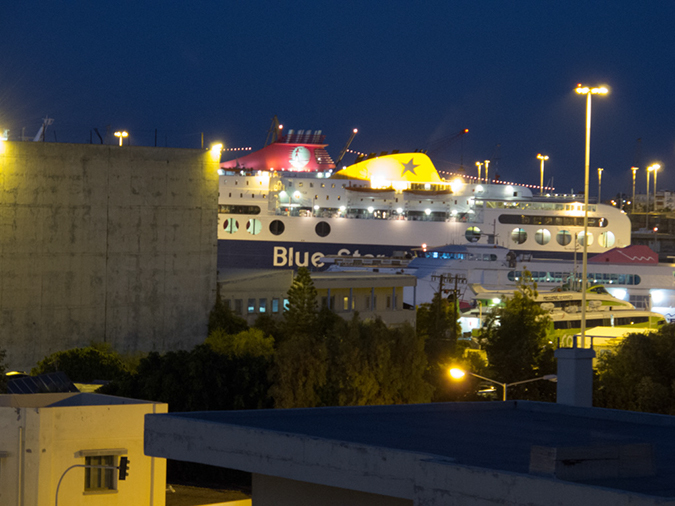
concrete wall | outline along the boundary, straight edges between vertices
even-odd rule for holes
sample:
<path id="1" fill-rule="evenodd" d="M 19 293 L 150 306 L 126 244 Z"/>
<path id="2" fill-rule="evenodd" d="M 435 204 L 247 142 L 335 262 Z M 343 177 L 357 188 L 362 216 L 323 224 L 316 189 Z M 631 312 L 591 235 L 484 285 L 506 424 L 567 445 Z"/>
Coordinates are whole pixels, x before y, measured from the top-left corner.
<path id="1" fill-rule="evenodd" d="M 167 413 L 168 404 L 137 402 L 132 404 L 82 405 L 55 407 L 0 407 L 0 450 L 4 455 L 0 460 L 0 505 L 46 506 L 55 504 L 56 489 L 63 474 L 72 465 L 85 463 L 85 458 L 75 454 L 83 450 L 97 450 L 124 449 L 129 459 L 129 473 L 126 480 L 117 482 L 117 492 L 84 493 L 84 468 L 72 468 L 63 478 L 59 491 L 59 504 L 87 504 L 109 506 L 164 506 L 166 493 L 166 459 L 146 457 L 143 452 L 144 416 L 150 413 Z M 54 397 L 60 394 L 36 394 L 44 398 Z M 0 396 L 0 403 L 6 398 L 12 396 Z"/>
<path id="2" fill-rule="evenodd" d="M 161 351 L 190 347 L 204 339 L 208 312 L 215 301 L 217 230 L 217 164 L 207 152 L 201 150 L 21 142 L 0 142 L 0 349 L 7 349 L 9 368 L 27 369 L 50 353 L 95 342 L 107 342 L 120 351 Z"/>
<path id="3" fill-rule="evenodd" d="M 413 506 L 412 500 L 356 491 L 344 488 L 334 487 L 258 474 L 254 473 L 252 481 L 252 502 L 257 506 L 294 506 L 298 505 L 309 506 Z"/>

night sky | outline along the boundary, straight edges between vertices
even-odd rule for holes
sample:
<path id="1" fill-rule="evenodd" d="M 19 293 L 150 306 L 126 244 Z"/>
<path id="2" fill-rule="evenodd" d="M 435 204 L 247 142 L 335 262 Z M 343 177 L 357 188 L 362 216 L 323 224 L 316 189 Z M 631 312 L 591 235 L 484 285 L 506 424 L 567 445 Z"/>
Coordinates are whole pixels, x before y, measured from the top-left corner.
<path id="1" fill-rule="evenodd" d="M 166 146 L 199 148 L 203 131 L 206 144 L 219 140 L 229 147 L 262 147 L 272 118 L 276 113 L 286 128 L 323 130 L 335 159 L 355 126 L 360 130 L 351 147 L 363 152 L 424 149 L 468 127 L 469 134 L 431 155 L 437 166 L 458 169 L 462 161 L 469 174 L 476 174 L 475 160 L 491 159 L 490 174 L 498 173 L 502 180 L 539 185 L 539 153 L 548 154 L 544 179 L 560 192 L 583 191 L 585 120 L 585 98 L 573 92 L 577 83 L 610 86 L 611 94 L 593 100 L 590 196 L 597 196 L 597 167 L 603 167 L 602 195 L 604 199 L 622 191 L 631 195 L 631 166 L 638 165 L 637 192 L 645 193 L 645 166 L 660 161 L 659 189 L 675 189 L 675 3 L 671 0 L 553 1 L 419 1 L 261 2 L 29 1 L 3 2 L 0 12 L 0 129 L 11 128 L 10 136 L 35 135 L 45 114 L 56 119 L 46 134 L 49 141 L 85 143 L 99 138 L 92 131 L 128 129 L 132 145 L 155 145 Z"/>

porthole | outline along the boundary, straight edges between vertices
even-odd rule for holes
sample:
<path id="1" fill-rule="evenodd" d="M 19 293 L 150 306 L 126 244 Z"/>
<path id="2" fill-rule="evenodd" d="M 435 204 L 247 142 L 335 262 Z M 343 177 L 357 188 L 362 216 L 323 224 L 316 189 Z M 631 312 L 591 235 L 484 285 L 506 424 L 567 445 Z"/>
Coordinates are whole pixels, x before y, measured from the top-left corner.
<path id="1" fill-rule="evenodd" d="M 283 222 L 279 220 L 273 220 L 270 224 L 269 228 L 271 233 L 274 235 L 281 235 L 285 230 L 285 226 Z"/>
<path id="2" fill-rule="evenodd" d="M 584 240 L 584 232 L 582 231 L 577 235 L 578 243 L 582 246 L 583 246 L 585 241 Z M 587 245 L 589 246 L 593 244 L 593 234 L 590 232 L 588 232 L 588 243 Z"/>
<path id="3" fill-rule="evenodd" d="M 537 243 L 541 245 L 545 245 L 549 243 L 551 239 L 551 234 L 549 230 L 545 229 L 540 229 L 535 232 L 535 239 Z"/>
<path id="4" fill-rule="evenodd" d="M 562 230 L 557 233 L 556 239 L 559 245 L 564 246 L 566 246 L 570 244 L 572 240 L 572 236 L 570 232 L 566 230 Z"/>
<path id="5" fill-rule="evenodd" d="M 252 235 L 256 235 L 260 233 L 261 231 L 262 226 L 260 220 L 256 219 L 249 219 L 246 224 L 246 231 Z"/>
<path id="6" fill-rule="evenodd" d="M 465 236 L 466 240 L 470 242 L 475 243 L 479 241 L 481 236 L 481 231 L 479 227 L 478 227 L 473 226 L 468 228 L 465 232 Z"/>
<path id="7" fill-rule="evenodd" d="M 600 234 L 599 238 L 599 242 L 602 247 L 606 248 L 610 248 L 614 247 L 616 240 L 615 236 L 612 232 L 608 231 L 609 232 L 604 232 Z"/>
<path id="8" fill-rule="evenodd" d="M 511 240 L 517 244 L 523 244 L 527 239 L 527 234 L 525 230 L 521 228 L 515 228 L 511 233 Z"/>
<path id="9" fill-rule="evenodd" d="M 317 224 L 315 228 L 316 234 L 321 237 L 325 237 L 329 235 L 331 230 L 329 224 L 325 222 L 322 221 Z"/>
<path id="10" fill-rule="evenodd" d="M 224 225 L 224 230 L 228 233 L 233 234 L 237 232 L 239 228 L 239 225 L 237 220 L 233 218 L 229 218 L 225 220 Z"/>

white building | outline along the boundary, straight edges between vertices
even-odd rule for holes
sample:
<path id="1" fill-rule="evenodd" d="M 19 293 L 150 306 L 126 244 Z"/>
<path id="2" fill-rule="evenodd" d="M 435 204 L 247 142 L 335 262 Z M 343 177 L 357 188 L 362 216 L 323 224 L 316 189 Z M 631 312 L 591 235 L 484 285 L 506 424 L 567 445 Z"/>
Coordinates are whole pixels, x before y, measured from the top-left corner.
<path id="1" fill-rule="evenodd" d="M 127 506 L 163 506 L 165 502 L 166 476 L 166 461 L 162 458 L 144 456 L 144 420 L 146 414 L 167 413 L 168 404 L 86 393 L 0 395 L 0 506 L 50 506 L 55 504 L 58 487 L 58 505 Z M 129 472 L 125 481 L 118 480 L 118 469 L 85 468 L 86 465 L 118 466 L 123 455 L 129 459 Z"/>

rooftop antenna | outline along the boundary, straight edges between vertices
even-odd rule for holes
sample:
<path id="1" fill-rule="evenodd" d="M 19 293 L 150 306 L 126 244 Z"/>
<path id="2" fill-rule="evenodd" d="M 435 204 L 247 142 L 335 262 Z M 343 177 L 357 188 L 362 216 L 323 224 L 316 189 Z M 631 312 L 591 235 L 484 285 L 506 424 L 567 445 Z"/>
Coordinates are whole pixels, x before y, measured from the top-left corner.
<path id="1" fill-rule="evenodd" d="M 33 140 L 35 142 L 44 142 L 45 140 L 45 134 L 47 126 L 53 124 L 54 120 L 53 118 L 49 118 L 48 115 L 43 118 L 43 122 L 41 126 Z"/>

